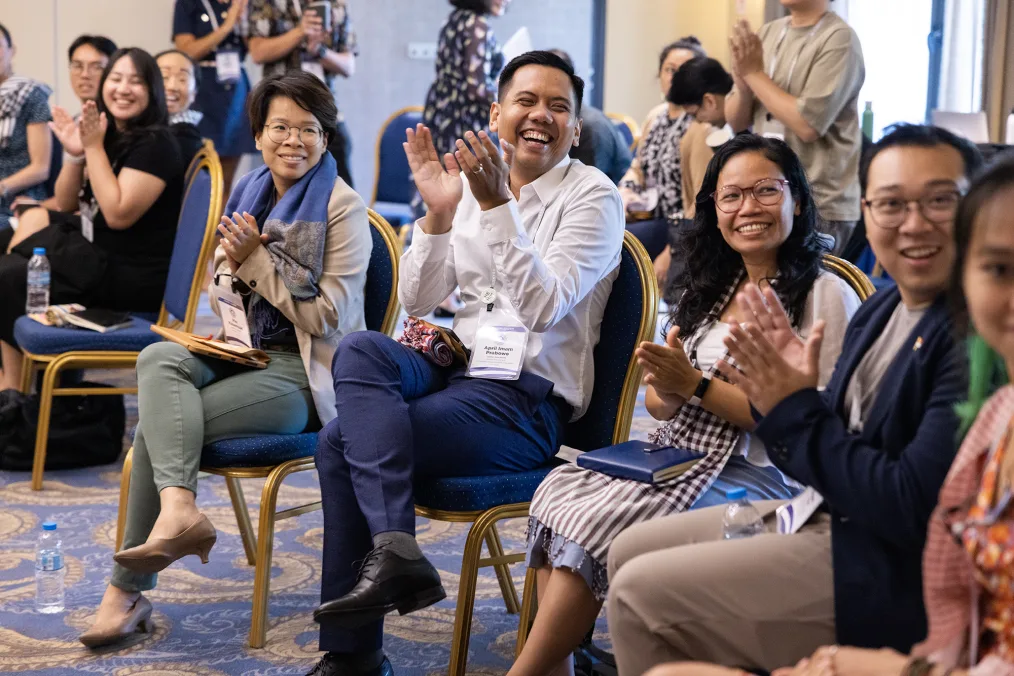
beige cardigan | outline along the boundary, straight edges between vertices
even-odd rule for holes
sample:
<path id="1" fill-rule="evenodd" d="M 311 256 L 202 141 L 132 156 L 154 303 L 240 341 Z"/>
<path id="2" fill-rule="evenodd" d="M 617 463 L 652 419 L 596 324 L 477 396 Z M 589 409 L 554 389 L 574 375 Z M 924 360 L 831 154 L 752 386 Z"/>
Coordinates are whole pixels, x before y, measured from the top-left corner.
<path id="1" fill-rule="evenodd" d="M 364 201 L 343 181 L 337 178 L 328 205 L 328 220 L 322 273 L 319 280 L 320 295 L 310 301 L 296 301 L 286 288 L 266 247 L 258 247 L 241 265 L 235 275 L 269 302 L 293 323 L 300 352 L 320 421 L 323 425 L 336 417 L 335 400 L 331 370 L 332 359 L 340 341 L 348 333 L 365 330 L 364 294 L 367 271 L 372 249 L 372 237 Z M 215 273 L 230 274 L 223 247 L 219 246 L 215 253 Z M 219 315 L 214 278 L 209 288 L 209 301 L 214 312 Z M 223 285 L 230 284 L 229 277 L 222 276 Z"/>

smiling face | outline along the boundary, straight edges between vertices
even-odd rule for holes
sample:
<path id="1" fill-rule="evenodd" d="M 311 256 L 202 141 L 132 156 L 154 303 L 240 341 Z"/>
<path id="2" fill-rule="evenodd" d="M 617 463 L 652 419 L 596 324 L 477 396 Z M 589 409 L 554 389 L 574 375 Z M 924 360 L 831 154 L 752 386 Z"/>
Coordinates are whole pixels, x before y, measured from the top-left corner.
<path id="1" fill-rule="evenodd" d="M 196 84 L 192 62 L 185 56 L 177 52 L 170 52 L 160 56 L 157 60 L 163 79 L 166 95 L 167 110 L 171 116 L 188 110 L 192 104 L 196 93 Z"/>
<path id="2" fill-rule="evenodd" d="M 321 130 L 322 126 L 317 118 L 288 97 L 277 96 L 270 101 L 266 118 L 266 126 L 256 135 L 256 145 L 273 176 L 276 185 L 281 193 L 296 183 L 312 168 L 319 162 L 327 147 L 328 138 Z M 292 129 L 294 126 L 301 129 L 316 128 L 318 138 L 317 143 L 307 144 L 300 138 L 301 134 Z M 281 127 L 284 127 L 287 135 L 284 141 L 278 142 L 268 136 L 273 135 L 281 136 Z"/>
<path id="3" fill-rule="evenodd" d="M 142 114 L 149 105 L 150 93 L 143 79 L 138 73 L 132 60 L 129 55 L 123 55 L 112 67 L 103 85 L 102 93 L 104 105 L 114 120 L 123 123 Z"/>
<path id="4" fill-rule="evenodd" d="M 75 94 L 82 103 L 96 98 L 101 75 L 108 63 L 109 58 L 90 44 L 83 44 L 74 51 L 70 61 L 70 80 Z"/>
<path id="5" fill-rule="evenodd" d="M 515 72 L 510 85 L 501 102 L 492 104 L 490 129 L 516 148 L 514 166 L 527 181 L 534 180 L 562 161 L 579 141 L 581 126 L 576 110 L 575 93 L 570 78 L 562 71 L 549 66 L 526 65 Z"/>
<path id="6" fill-rule="evenodd" d="M 960 153 L 950 145 L 938 145 L 930 147 L 908 146 L 891 146 L 875 156 L 869 167 L 864 212 L 868 240 L 877 259 L 896 282 L 906 306 L 918 306 L 932 302 L 947 286 L 954 260 L 953 219 L 936 223 L 927 220 L 920 209 L 911 204 L 903 222 L 896 228 L 880 227 L 869 203 L 885 200 L 892 204 L 950 193 L 966 185 L 964 162 Z"/>
<path id="7" fill-rule="evenodd" d="M 661 92 L 663 99 L 668 95 L 670 88 L 673 76 L 684 63 L 694 58 L 696 54 L 690 50 L 681 48 L 670 50 L 663 62 L 658 75 Z"/>
<path id="8" fill-rule="evenodd" d="M 780 196 L 773 192 L 764 194 L 763 200 L 773 204 L 762 204 L 750 190 L 766 179 L 786 179 L 778 165 L 758 151 L 747 151 L 730 158 L 719 173 L 715 198 L 718 226 L 725 241 L 746 260 L 763 264 L 776 263 L 778 250 L 792 232 L 794 218 L 800 211 L 788 187 L 779 185 Z M 717 207 L 721 203 L 724 209 L 731 209 L 734 205 L 727 202 L 730 194 L 735 195 L 737 191 L 742 193 L 742 203 L 738 210 L 730 214 Z M 769 191 L 774 189 L 774 183 L 761 184 Z"/>
<path id="9" fill-rule="evenodd" d="M 976 331 L 1006 362 L 1009 370 L 1014 364 L 1014 228 L 1010 227 L 1010 215 L 1014 210 L 1014 188 L 1008 187 L 1001 192 L 990 197 L 976 215 L 964 264 L 962 283 L 970 319 Z"/>

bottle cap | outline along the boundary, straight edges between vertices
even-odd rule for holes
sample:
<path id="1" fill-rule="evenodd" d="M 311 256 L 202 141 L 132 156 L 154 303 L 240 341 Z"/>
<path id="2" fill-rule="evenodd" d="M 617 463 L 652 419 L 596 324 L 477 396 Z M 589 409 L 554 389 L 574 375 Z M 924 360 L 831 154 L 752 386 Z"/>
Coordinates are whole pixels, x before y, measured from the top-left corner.
<path id="1" fill-rule="evenodd" d="M 56 522 L 52 521 L 47 521 L 42 524 L 43 531 L 54 531 L 58 528 Z"/>
<path id="2" fill-rule="evenodd" d="M 44 256 L 46 253 L 46 249 L 43 247 L 35 247 L 33 250 L 33 254 L 36 255 Z"/>
<path id="3" fill-rule="evenodd" d="M 730 500 L 734 501 L 743 499 L 747 497 L 747 492 L 745 488 L 740 487 L 738 488 L 733 488 L 727 492 L 726 497 Z"/>

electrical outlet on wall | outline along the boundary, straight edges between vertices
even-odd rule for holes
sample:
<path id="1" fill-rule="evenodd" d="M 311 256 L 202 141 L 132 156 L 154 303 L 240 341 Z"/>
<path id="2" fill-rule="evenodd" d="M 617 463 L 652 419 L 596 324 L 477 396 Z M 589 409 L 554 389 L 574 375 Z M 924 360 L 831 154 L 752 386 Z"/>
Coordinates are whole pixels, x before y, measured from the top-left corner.
<path id="1" fill-rule="evenodd" d="M 436 43 L 421 43 L 417 42 L 408 44 L 408 58 L 415 60 L 435 60 L 436 56 L 437 47 Z"/>

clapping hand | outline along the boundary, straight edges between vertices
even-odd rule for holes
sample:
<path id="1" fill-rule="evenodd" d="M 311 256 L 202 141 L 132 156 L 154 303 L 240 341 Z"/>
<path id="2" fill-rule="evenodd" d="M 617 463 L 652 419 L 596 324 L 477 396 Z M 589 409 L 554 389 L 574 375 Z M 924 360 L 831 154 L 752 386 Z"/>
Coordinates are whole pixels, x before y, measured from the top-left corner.
<path id="1" fill-rule="evenodd" d="M 751 322 L 744 324 L 734 323 L 724 341 L 730 356 L 737 362 L 735 367 L 725 363 L 720 365 L 721 373 L 744 391 L 753 405 L 761 414 L 766 415 L 779 403 L 795 392 L 818 386 L 820 349 L 823 339 L 824 321 L 817 321 L 805 342 L 799 339 L 792 330 L 788 318 L 772 288 L 766 288 L 763 293 L 751 285 L 736 298 L 741 308 L 746 308 Z"/>
<path id="2" fill-rule="evenodd" d="M 78 124 L 80 140 L 84 149 L 102 146 L 108 125 L 108 120 L 105 113 L 99 113 L 95 101 L 88 101 L 83 105 L 81 116 Z"/>
<path id="3" fill-rule="evenodd" d="M 732 68 L 735 75 L 742 78 L 764 70 L 764 62 L 763 45 L 759 37 L 752 29 L 746 20 L 740 20 L 736 25 L 730 38 L 730 45 L 732 53 Z"/>
<path id="4" fill-rule="evenodd" d="M 679 326 L 674 326 L 667 333 L 665 346 L 646 341 L 642 342 L 635 351 L 635 357 L 646 373 L 643 380 L 644 384 L 652 387 L 661 400 L 679 407 L 692 396 L 703 374 L 695 368 L 687 356 L 679 337 Z"/>
<path id="5" fill-rule="evenodd" d="M 415 130 L 410 129 L 406 130 L 407 140 L 403 145 L 413 176 L 414 182 L 430 214 L 441 217 L 452 218 L 463 195 L 463 185 L 458 164 L 453 155 L 449 153 L 444 156 L 444 165 L 440 161 L 435 148 L 430 130 L 422 124 L 418 124 Z"/>
<path id="6" fill-rule="evenodd" d="M 260 233 L 256 220 L 253 216 L 245 212 L 242 215 L 235 211 L 231 218 L 227 215 L 223 215 L 218 230 L 222 237 L 221 243 L 233 272 L 259 247 L 269 241 L 267 235 Z"/>
<path id="7" fill-rule="evenodd" d="M 232 0 L 223 25 L 227 32 L 231 32 L 235 27 L 241 18 L 248 4 L 248 0 Z"/>
<path id="8" fill-rule="evenodd" d="M 469 181 L 471 192 L 484 212 L 510 202 L 511 195 L 509 187 L 510 171 L 516 148 L 501 138 L 502 155 L 485 131 L 480 131 L 477 136 L 474 132 L 467 132 L 464 140 L 459 139 L 456 143 L 455 159 Z"/>
<path id="9" fill-rule="evenodd" d="M 321 18 L 317 14 L 312 12 L 308 13 L 304 12 L 301 20 L 300 27 L 307 40 L 306 52 L 314 53 L 318 45 L 322 43 L 324 39 L 323 22 Z"/>
<path id="10" fill-rule="evenodd" d="M 84 152 L 84 147 L 82 143 L 78 124 L 64 108 L 59 106 L 54 106 L 52 110 L 53 120 L 48 126 L 69 155 L 80 157 Z"/>

